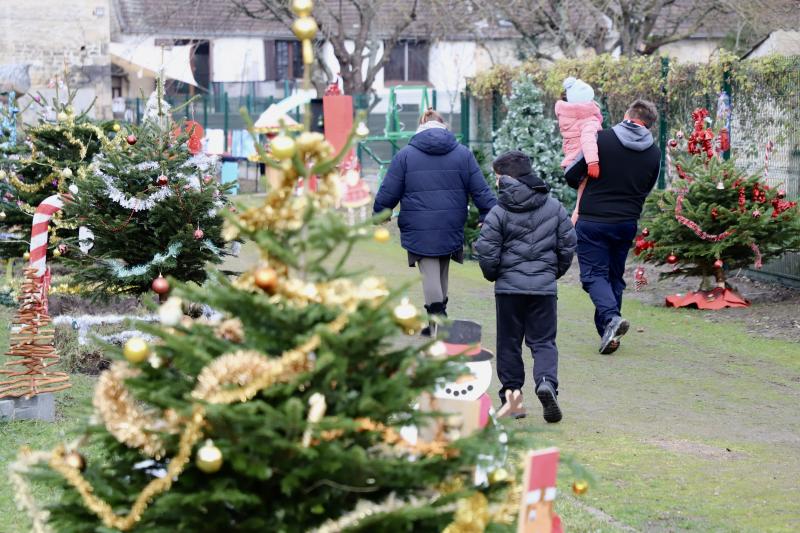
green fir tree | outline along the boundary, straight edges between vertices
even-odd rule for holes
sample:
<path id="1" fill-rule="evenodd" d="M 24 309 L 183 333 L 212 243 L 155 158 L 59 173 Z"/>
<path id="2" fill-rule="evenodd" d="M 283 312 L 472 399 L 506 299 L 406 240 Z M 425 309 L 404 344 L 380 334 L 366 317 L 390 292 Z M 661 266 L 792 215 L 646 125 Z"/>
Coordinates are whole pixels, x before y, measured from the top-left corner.
<path id="1" fill-rule="evenodd" d="M 724 285 L 728 271 L 745 267 L 761 268 L 761 263 L 780 256 L 787 251 L 800 249 L 800 216 L 796 202 L 788 199 L 782 185 L 770 186 L 763 177 L 763 170 L 755 174 L 749 174 L 737 168 L 735 158 L 726 160 L 720 156 L 730 145 L 728 132 L 723 129 L 715 133 L 709 125 L 708 111 L 699 108 L 693 113 L 694 123 L 692 132 L 687 136 L 681 134 L 669 142 L 675 178 L 668 189 L 651 194 L 646 204 L 643 231 L 636 239 L 634 253 L 649 263 L 675 265 L 664 276 L 689 275 L 703 276 L 703 288 L 708 288 L 713 275 L 718 285 Z"/>
<path id="2" fill-rule="evenodd" d="M 550 193 L 570 209 L 575 201 L 575 191 L 567 185 L 560 164 L 562 158 L 560 141 L 556 121 L 544 112 L 543 94 L 528 74 L 512 83 L 511 94 L 503 98 L 507 113 L 500 127 L 494 134 L 494 153 L 498 155 L 510 150 L 520 150 L 531 158 L 533 167 L 550 187 Z"/>
<path id="3" fill-rule="evenodd" d="M 112 292 L 145 293 L 158 275 L 171 276 L 179 280 L 202 283 L 206 278 L 207 263 L 221 263 L 224 241 L 221 236 L 222 220 L 221 211 L 226 209 L 225 188 L 216 181 L 216 160 L 201 153 L 191 154 L 190 147 L 197 141 L 172 121 L 168 105 L 160 95 L 160 89 L 150 97 L 141 127 L 129 126 L 120 132 L 118 142 L 106 146 L 95 158 L 89 170 L 75 181 L 78 191 L 65 206 L 66 218 L 77 222 L 82 228 L 65 258 L 74 269 L 73 279 L 78 283 L 99 289 L 98 294 Z"/>

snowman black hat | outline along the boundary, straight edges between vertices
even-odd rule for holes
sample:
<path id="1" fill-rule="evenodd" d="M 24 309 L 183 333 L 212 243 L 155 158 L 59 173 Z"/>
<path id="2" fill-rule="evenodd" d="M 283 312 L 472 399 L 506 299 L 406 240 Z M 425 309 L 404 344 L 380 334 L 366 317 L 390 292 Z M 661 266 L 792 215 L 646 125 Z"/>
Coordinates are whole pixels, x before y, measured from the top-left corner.
<path id="1" fill-rule="evenodd" d="M 474 362 L 487 361 L 492 359 L 494 355 L 490 351 L 483 349 L 481 345 L 481 332 L 482 328 L 480 324 L 473 321 L 463 320 L 455 320 L 440 329 L 441 341 L 446 346 L 446 352 L 448 356 L 467 356 L 470 362 Z"/>

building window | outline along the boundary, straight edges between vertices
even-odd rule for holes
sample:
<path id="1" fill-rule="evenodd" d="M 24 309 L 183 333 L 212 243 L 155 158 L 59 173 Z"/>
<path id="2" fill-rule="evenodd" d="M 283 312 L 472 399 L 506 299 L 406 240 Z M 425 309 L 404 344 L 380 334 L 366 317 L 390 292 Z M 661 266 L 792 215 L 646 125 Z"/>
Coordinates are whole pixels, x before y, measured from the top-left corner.
<path id="1" fill-rule="evenodd" d="M 303 77 L 304 69 L 301 45 L 300 41 L 282 41 L 266 41 L 266 52 L 268 79 L 278 81 L 299 79 Z"/>
<path id="2" fill-rule="evenodd" d="M 428 82 L 428 69 L 429 43 L 422 41 L 401 41 L 392 49 L 388 63 L 384 66 L 384 78 L 386 83 L 413 82 Z"/>

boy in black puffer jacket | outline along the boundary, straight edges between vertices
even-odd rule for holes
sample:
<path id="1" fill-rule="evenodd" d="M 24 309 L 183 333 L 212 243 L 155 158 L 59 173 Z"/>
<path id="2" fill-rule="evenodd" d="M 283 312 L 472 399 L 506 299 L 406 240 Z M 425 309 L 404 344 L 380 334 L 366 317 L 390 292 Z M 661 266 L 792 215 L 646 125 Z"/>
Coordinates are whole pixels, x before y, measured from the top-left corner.
<path id="1" fill-rule="evenodd" d="M 499 201 L 486 218 L 476 245 L 480 266 L 486 279 L 495 282 L 497 325 L 497 373 L 502 385 L 500 395 L 503 405 L 500 415 L 526 416 L 521 404 L 521 391 L 525 378 L 524 366 L 521 355 L 523 338 L 533 354 L 535 391 L 542 404 L 545 421 L 559 422 L 563 416 L 557 401 L 558 377 L 558 353 L 556 343 L 557 319 L 557 279 L 564 275 L 571 265 L 576 246 L 576 234 L 567 212 L 558 200 L 550 196 L 548 186 L 532 169 L 530 159 L 521 151 L 509 151 L 493 161 L 494 172 L 499 176 Z"/>

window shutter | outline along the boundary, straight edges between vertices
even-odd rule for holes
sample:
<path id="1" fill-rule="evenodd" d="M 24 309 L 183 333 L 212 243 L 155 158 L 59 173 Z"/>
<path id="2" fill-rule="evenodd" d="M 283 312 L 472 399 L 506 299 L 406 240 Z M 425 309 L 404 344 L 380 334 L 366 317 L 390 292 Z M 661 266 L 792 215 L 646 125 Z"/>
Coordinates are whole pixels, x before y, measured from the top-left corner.
<path id="1" fill-rule="evenodd" d="M 276 50 L 276 42 L 273 40 L 264 40 L 265 50 L 266 81 L 273 81 L 277 80 Z"/>

